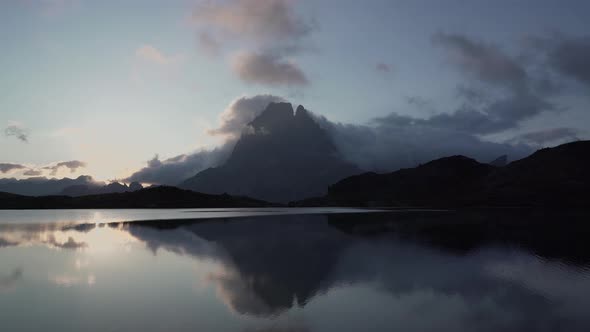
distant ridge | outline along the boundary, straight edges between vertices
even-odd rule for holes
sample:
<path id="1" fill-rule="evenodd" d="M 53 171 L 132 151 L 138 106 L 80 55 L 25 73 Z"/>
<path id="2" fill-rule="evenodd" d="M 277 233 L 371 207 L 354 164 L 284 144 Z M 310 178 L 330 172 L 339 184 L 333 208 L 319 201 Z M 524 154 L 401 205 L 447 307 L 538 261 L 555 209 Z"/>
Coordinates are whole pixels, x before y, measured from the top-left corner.
<path id="1" fill-rule="evenodd" d="M 132 192 L 103 194 L 76 197 L 62 196 L 51 196 L 31 197 L 0 192 L 0 209 L 76 209 L 99 208 L 203 208 L 260 207 L 277 206 L 266 202 L 245 197 L 238 197 L 225 194 L 221 195 L 211 195 L 194 192 L 173 187 L 159 186 L 144 189 Z"/>
<path id="2" fill-rule="evenodd" d="M 21 195 L 35 196 L 54 195 L 61 193 L 64 190 L 69 187 L 76 186 L 87 186 L 91 187 L 104 186 L 106 183 L 95 181 L 91 176 L 83 175 L 74 179 L 70 178 L 56 179 L 52 179 L 44 177 L 34 177 L 25 179 L 5 178 L 0 180 L 0 192 L 8 192 Z"/>
<path id="3" fill-rule="evenodd" d="M 128 185 L 117 182 L 113 182 L 106 185 L 102 184 L 83 184 L 70 186 L 63 189 L 59 194 L 66 196 L 82 196 L 103 194 L 112 193 L 118 193 L 131 192 L 143 189 L 143 186 L 137 182 L 133 182 Z"/>

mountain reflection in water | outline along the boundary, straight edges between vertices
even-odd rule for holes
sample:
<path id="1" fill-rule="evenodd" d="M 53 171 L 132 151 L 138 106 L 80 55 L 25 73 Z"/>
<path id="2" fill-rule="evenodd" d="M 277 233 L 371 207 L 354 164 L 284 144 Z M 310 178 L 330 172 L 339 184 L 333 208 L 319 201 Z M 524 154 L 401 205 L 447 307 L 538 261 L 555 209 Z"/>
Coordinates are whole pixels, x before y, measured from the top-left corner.
<path id="1" fill-rule="evenodd" d="M 156 221 L 69 225 L 52 224 L 0 225 L 0 317 L 5 330 L 43 331 L 106 330 L 180 331 L 186 330 L 233 331 L 386 331 L 397 329 L 408 331 L 587 331 L 590 327 L 587 309 L 590 305 L 590 271 L 588 267 L 587 232 L 582 216 L 474 211 L 466 214 L 421 212 L 407 213 L 301 215 L 250 217 L 208 220 Z M 577 228 L 568 230 L 554 218 L 561 218 Z"/>

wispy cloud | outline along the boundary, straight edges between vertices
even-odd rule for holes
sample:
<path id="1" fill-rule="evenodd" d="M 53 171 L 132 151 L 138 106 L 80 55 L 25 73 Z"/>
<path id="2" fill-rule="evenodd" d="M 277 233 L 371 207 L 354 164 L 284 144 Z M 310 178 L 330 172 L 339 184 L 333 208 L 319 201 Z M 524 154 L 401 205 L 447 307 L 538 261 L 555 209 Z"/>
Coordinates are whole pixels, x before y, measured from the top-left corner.
<path id="1" fill-rule="evenodd" d="M 393 70 L 392 66 L 389 64 L 381 62 L 382 63 L 377 63 L 375 66 L 375 70 L 378 72 L 390 74 Z"/>
<path id="2" fill-rule="evenodd" d="M 160 65 L 171 65 L 180 63 L 184 58 L 183 54 L 167 55 L 162 51 L 152 45 L 147 44 L 138 48 L 135 53 L 138 58 L 142 60 Z"/>
<path id="3" fill-rule="evenodd" d="M 590 35 L 586 35 L 578 37 L 570 36 L 560 33 L 556 33 L 549 37 L 541 36 L 532 36 L 525 39 L 525 44 L 532 49 L 532 53 L 542 57 L 544 60 L 544 65 L 562 76 L 567 77 L 587 86 L 590 86 Z"/>
<path id="4" fill-rule="evenodd" d="M 216 39 L 206 32 L 200 32 L 198 38 L 198 42 L 201 49 L 204 53 L 210 56 L 216 56 L 220 54 L 222 47 L 221 43 Z"/>
<path id="5" fill-rule="evenodd" d="M 22 174 L 25 176 L 32 176 L 34 177 L 43 175 L 43 172 L 41 170 L 35 169 L 29 169 Z"/>
<path id="6" fill-rule="evenodd" d="M 553 143 L 559 141 L 564 142 L 576 140 L 579 140 L 580 131 L 573 128 L 562 127 L 556 128 L 534 131 L 523 134 L 516 137 L 511 141 L 519 143 L 524 143 L 536 145 L 541 145 L 549 143 Z"/>
<path id="7" fill-rule="evenodd" d="M 4 174 L 7 173 L 11 172 L 15 170 L 21 170 L 27 168 L 25 165 L 9 163 L 0 163 L 0 172 Z"/>
<path id="8" fill-rule="evenodd" d="M 29 131 L 20 124 L 18 123 L 10 123 L 5 129 L 5 136 L 10 137 L 14 137 L 23 142 L 27 143 L 29 140 Z"/>
<path id="9" fill-rule="evenodd" d="M 81 168 L 85 168 L 87 164 L 84 162 L 76 160 L 71 160 L 73 161 L 69 161 L 59 162 L 53 165 L 43 167 L 43 169 L 48 170 L 50 170 L 50 174 L 52 175 L 56 175 L 59 169 L 64 168 L 69 169 L 71 173 L 74 173 L 77 169 Z"/>
<path id="10" fill-rule="evenodd" d="M 232 68 L 239 78 L 246 82 L 272 86 L 273 85 L 302 86 L 310 84 L 305 74 L 296 62 L 273 55 L 265 54 L 243 52 L 236 55 L 232 61 Z"/>

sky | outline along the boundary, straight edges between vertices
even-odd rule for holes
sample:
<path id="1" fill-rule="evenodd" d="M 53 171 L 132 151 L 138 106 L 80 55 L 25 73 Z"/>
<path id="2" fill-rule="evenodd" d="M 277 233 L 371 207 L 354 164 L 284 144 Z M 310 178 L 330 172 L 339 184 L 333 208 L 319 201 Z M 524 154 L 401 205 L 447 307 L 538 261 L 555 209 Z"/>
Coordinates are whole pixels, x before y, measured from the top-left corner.
<path id="1" fill-rule="evenodd" d="M 4 0 L 0 2 L 0 130 L 0 177 L 74 177 L 86 173 L 99 180 L 130 179 L 143 169 L 158 170 L 165 166 L 183 166 L 188 175 L 220 160 L 211 156 L 210 151 L 223 155 L 237 136 L 223 129 L 232 123 L 238 132 L 268 101 L 285 100 L 305 107 L 322 119 L 347 158 L 366 168 L 382 170 L 405 165 L 399 161 L 410 153 L 412 162 L 456 151 L 487 157 L 505 150 L 520 155 L 537 148 L 590 137 L 590 20 L 590 2 L 577 0 L 556 1 L 544 0 L 498 1 L 468 0 L 369 0 L 365 1 L 323 0 L 168 0 L 89 1 L 81 0 Z M 143 182 L 150 180 L 139 175 L 134 178 Z"/>

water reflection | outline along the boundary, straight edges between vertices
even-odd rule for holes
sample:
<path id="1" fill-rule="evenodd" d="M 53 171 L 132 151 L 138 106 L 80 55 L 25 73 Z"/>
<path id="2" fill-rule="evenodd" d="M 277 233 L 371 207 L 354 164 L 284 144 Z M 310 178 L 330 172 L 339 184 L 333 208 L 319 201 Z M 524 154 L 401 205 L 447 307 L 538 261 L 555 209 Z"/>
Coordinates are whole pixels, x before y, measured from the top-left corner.
<path id="1" fill-rule="evenodd" d="M 585 248 L 577 245 L 587 235 L 582 227 L 568 235 L 573 248 L 566 250 L 559 244 L 564 233 L 557 233 L 542 220 L 523 220 L 524 216 L 504 216 L 502 220 L 512 225 L 509 231 L 490 231 L 486 218 L 497 219 L 495 215 L 404 214 L 389 213 L 377 215 L 297 215 L 182 221 L 160 221 L 104 224 L 0 226 L 0 309 L 14 311 L 25 307 L 26 296 L 51 296 L 64 306 L 50 309 L 37 302 L 42 324 L 64 330 L 101 330 L 108 329 L 162 331 L 199 329 L 213 331 L 386 331 L 397 329 L 408 331 L 556 331 L 587 331 L 590 326 L 587 309 L 590 304 L 590 279 Z M 82 313 L 70 326 L 57 321 L 73 311 L 95 310 L 109 322 Z M 10 316 L 1 320 L 19 328 L 24 323 Z M 21 330 L 40 330 L 33 323 Z M 80 308 L 72 309 L 72 303 L 83 303 Z M 536 223 L 534 234 L 528 221 Z M 456 225 L 468 225 L 458 232 Z"/>

